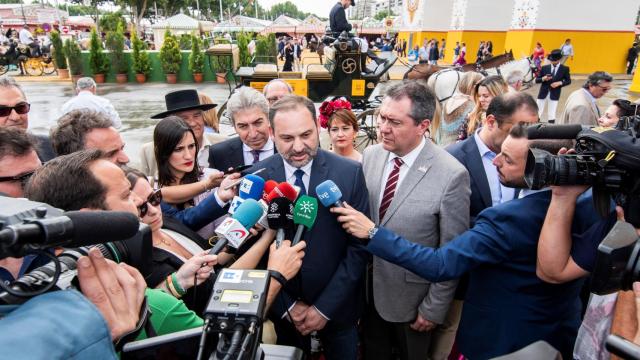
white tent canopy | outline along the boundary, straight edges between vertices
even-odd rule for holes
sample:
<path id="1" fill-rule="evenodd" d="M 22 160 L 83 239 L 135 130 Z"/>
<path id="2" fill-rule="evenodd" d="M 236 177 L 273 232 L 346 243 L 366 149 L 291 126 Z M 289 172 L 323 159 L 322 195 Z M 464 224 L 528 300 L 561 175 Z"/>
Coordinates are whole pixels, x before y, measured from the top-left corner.
<path id="1" fill-rule="evenodd" d="M 157 50 L 161 47 L 164 41 L 164 33 L 166 29 L 170 30 L 172 34 L 176 35 L 206 32 L 211 31 L 214 27 L 212 22 L 208 21 L 199 21 L 186 15 L 181 13 L 168 18 L 151 26 L 154 34 L 154 40 Z"/>

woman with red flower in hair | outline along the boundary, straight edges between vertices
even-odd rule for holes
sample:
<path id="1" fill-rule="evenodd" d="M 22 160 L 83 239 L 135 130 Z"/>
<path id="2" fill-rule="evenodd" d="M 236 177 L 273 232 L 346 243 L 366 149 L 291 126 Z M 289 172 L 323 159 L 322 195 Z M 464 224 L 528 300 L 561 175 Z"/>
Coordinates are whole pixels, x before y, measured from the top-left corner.
<path id="1" fill-rule="evenodd" d="M 351 103 L 343 98 L 323 102 L 319 110 L 319 118 L 320 124 L 323 128 L 328 129 L 332 146 L 331 151 L 341 156 L 360 162 L 362 161 L 362 154 L 355 149 L 354 143 L 359 129 L 356 118 L 351 109 Z"/>

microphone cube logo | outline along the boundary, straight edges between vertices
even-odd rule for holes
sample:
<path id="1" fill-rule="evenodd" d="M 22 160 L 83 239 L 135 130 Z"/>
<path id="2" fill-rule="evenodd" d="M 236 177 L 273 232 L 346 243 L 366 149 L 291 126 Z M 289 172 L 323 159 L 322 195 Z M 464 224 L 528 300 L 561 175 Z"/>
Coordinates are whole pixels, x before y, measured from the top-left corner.
<path id="1" fill-rule="evenodd" d="M 334 193 L 340 193 L 340 191 L 338 187 L 336 187 L 338 186 L 334 184 L 330 187 L 330 191 Z"/>
<path id="2" fill-rule="evenodd" d="M 253 181 L 250 180 L 246 178 L 244 178 L 241 183 L 240 186 L 239 191 L 243 193 L 250 193 L 250 191 L 253 185 Z"/>
<path id="3" fill-rule="evenodd" d="M 278 207 L 277 202 L 276 204 L 275 202 L 270 204 L 270 208 L 269 212 L 276 212 L 278 211 Z"/>
<path id="4" fill-rule="evenodd" d="M 314 204 L 309 201 L 303 201 L 300 206 L 301 211 L 304 213 L 309 214 L 313 212 L 315 207 L 314 208 Z"/>
<path id="5" fill-rule="evenodd" d="M 317 194 L 318 198 L 322 201 L 322 200 L 326 200 L 329 199 L 329 194 L 328 192 L 325 192 Z"/>

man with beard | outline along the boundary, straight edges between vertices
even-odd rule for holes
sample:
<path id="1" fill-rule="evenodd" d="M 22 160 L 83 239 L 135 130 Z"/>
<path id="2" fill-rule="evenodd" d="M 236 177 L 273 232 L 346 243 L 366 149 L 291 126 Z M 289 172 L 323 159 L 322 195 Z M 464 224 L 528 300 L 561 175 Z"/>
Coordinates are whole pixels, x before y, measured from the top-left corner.
<path id="1" fill-rule="evenodd" d="M 310 348 L 310 333 L 317 331 L 324 345 L 326 359 L 355 359 L 357 355 L 357 341 L 356 322 L 360 314 L 361 288 L 367 257 L 366 251 L 357 239 L 345 233 L 327 207 L 319 206 L 315 224 L 304 236 L 307 246 L 306 256 L 299 274 L 286 285 L 271 309 L 279 344 L 299 347 L 308 353 Z M 255 165 L 255 169 L 266 168 L 260 175 L 278 182 L 286 181 L 301 188 L 301 193 L 316 197 L 316 186 L 328 179 L 333 180 L 343 193 L 342 199 L 360 211 L 368 213 L 368 194 L 361 164 L 319 149 L 319 137 L 314 104 L 307 98 L 294 95 L 287 95 L 272 105 L 269 111 L 269 119 L 274 136 L 274 141 L 279 153 Z"/>

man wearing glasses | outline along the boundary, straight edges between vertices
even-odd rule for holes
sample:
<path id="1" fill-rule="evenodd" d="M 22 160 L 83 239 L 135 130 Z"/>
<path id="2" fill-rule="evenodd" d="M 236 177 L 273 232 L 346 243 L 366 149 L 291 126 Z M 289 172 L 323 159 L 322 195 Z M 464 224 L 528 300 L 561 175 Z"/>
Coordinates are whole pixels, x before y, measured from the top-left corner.
<path id="1" fill-rule="evenodd" d="M 601 98 L 606 93 L 611 90 L 613 78 L 609 73 L 602 71 L 596 71 L 590 75 L 582 88 L 575 91 L 571 94 L 567 100 L 564 112 L 560 120 L 559 124 L 578 124 L 590 126 L 598 126 L 597 121 L 601 114 L 597 104 L 597 99 Z"/>
<path id="2" fill-rule="evenodd" d="M 14 127 L 22 129 L 26 131 L 28 127 L 28 113 L 30 109 L 30 104 L 28 103 L 25 95 L 19 84 L 11 76 L 0 76 L 0 127 Z M 44 162 L 56 157 L 53 150 L 48 136 L 41 135 L 36 137 L 36 151 L 40 160 Z"/>

